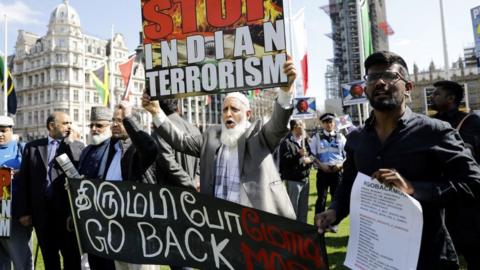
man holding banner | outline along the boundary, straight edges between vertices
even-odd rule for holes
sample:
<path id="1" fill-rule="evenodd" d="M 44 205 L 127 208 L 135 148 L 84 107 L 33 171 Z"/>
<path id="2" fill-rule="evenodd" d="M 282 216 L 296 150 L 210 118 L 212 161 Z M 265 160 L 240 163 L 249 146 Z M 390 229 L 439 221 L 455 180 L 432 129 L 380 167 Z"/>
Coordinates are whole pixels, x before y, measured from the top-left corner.
<path id="1" fill-rule="evenodd" d="M 200 158 L 200 192 L 275 214 L 295 219 L 295 214 L 284 185 L 276 169 L 272 155 L 273 151 L 288 131 L 287 124 L 292 111 L 293 89 L 293 83 L 296 77 L 296 71 L 292 60 L 288 59 L 283 67 L 283 71 L 288 77 L 288 85 L 278 92 L 278 98 L 271 118 L 265 125 L 259 121 L 253 124 L 247 121 L 251 114 L 249 101 L 244 95 L 237 92 L 230 93 L 224 98 L 222 128 L 210 128 L 201 136 L 192 136 L 181 131 L 173 125 L 160 108 L 157 102 L 152 102 L 147 93 L 143 94 L 143 107 L 152 114 L 155 131 L 175 149 Z"/>

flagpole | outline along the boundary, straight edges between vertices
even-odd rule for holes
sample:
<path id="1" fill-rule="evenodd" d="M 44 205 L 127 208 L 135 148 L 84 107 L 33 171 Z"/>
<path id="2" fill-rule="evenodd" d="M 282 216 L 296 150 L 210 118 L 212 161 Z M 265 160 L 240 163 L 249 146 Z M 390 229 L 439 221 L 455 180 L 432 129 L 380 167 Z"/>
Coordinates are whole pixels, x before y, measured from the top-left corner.
<path id="1" fill-rule="evenodd" d="M 363 24 L 361 11 L 362 7 L 360 4 L 361 4 L 361 0 L 360 1 L 356 0 L 357 14 L 357 26 L 359 39 L 360 63 L 360 70 L 361 76 L 365 75 L 364 65 L 363 64 L 366 58 L 364 48 L 364 38 L 363 31 L 366 29 L 363 29 Z M 359 119 L 359 125 L 363 125 L 362 109 L 363 105 L 357 104 L 358 115 Z M 352 81 L 353 77 L 350 77 L 349 80 Z M 368 3 L 363 3 L 366 4 Z"/>
<path id="2" fill-rule="evenodd" d="M 83 101 L 81 107 L 82 105 L 82 120 L 83 118 L 82 125 L 82 140 L 85 144 L 86 142 L 86 137 L 85 126 L 87 122 L 85 118 L 86 118 L 86 110 L 85 106 L 86 98 L 85 99 L 86 93 L 86 69 L 85 65 L 86 53 L 85 35 L 86 34 L 82 33 L 82 48 L 83 46 L 82 55 L 82 73 L 84 77 L 83 78 Z"/>
<path id="3" fill-rule="evenodd" d="M 440 11 L 442 34 L 443 52 L 444 56 L 445 74 L 445 78 L 446 80 L 450 80 L 449 64 L 447 47 L 446 34 L 445 27 L 445 23 L 443 7 L 443 1 L 441 0 L 439 0 L 440 6 Z"/>
<path id="4" fill-rule="evenodd" d="M 4 68 L 4 76 L 3 74 L 4 81 L 3 79 L 4 83 L 3 100 L 4 98 L 3 107 L 3 115 L 7 116 L 8 114 L 8 105 L 7 101 L 8 93 L 8 55 L 7 51 L 8 47 L 7 38 L 7 16 L 5 13 L 4 18 Z M 13 79 L 12 82 L 13 84 Z"/>
<path id="5" fill-rule="evenodd" d="M 288 4 L 289 20 L 289 30 L 290 34 L 289 35 L 290 55 L 294 56 L 293 51 L 293 43 L 292 39 L 293 35 L 292 30 L 292 15 L 291 0 L 288 0 Z"/>
<path id="6" fill-rule="evenodd" d="M 114 88 L 114 80 L 113 75 L 114 77 L 113 68 L 113 62 L 114 53 L 113 48 L 114 30 L 114 26 L 112 23 L 111 30 L 111 34 L 110 51 L 110 55 L 109 74 L 110 74 L 109 81 L 109 93 L 110 109 L 112 109 L 113 111 L 115 99 Z"/>

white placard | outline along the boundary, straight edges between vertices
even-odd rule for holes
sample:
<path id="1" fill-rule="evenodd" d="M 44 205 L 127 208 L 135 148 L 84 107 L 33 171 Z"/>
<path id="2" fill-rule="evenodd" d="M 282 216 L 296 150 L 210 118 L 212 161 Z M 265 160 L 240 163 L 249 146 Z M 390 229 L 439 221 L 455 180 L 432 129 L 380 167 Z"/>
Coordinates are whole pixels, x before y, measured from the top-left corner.
<path id="1" fill-rule="evenodd" d="M 350 234 L 346 259 L 344 264 L 352 269 L 371 270 L 380 269 L 399 270 L 416 269 L 418 260 L 422 233 L 423 221 L 422 209 L 419 202 L 410 196 L 393 187 L 389 187 L 366 175 L 358 173 L 351 192 L 350 215 Z"/>

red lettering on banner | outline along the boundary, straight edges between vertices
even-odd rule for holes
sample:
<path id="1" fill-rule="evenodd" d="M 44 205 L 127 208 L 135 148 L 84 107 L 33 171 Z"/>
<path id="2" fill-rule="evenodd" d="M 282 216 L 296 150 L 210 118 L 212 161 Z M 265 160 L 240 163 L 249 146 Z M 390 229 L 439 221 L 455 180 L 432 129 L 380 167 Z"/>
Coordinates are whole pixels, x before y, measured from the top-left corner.
<path id="1" fill-rule="evenodd" d="M 313 261 L 319 269 L 324 263 L 321 256 L 319 247 L 310 239 L 294 233 L 282 230 L 276 226 L 271 224 L 266 224 L 261 221 L 257 212 L 254 209 L 242 208 L 241 222 L 242 230 L 253 240 L 259 242 L 264 242 L 278 248 L 284 249 L 293 254 L 307 260 Z M 258 254 L 259 257 L 262 254 Z"/>
<path id="2" fill-rule="evenodd" d="M 198 10 L 197 0 L 143 0 L 142 11 L 144 19 L 147 23 L 144 27 L 145 41 L 152 41 L 167 38 L 181 24 L 182 34 L 197 32 L 199 31 L 197 17 L 206 14 L 206 21 L 210 26 L 220 28 L 235 25 L 244 15 L 247 22 L 253 22 L 258 21 L 264 18 L 264 0 L 206 0 L 204 10 Z M 178 5 L 178 9 L 180 13 L 180 17 L 171 14 L 173 5 Z M 246 6 L 246 14 L 242 15 L 242 5 L 244 2 Z M 176 18 L 175 22 L 172 16 Z M 180 18 L 182 21 L 176 21 Z"/>
<path id="3" fill-rule="evenodd" d="M 142 10 L 143 15 L 145 20 L 149 22 L 144 27 L 145 39 L 154 40 L 165 38 L 167 36 L 173 31 L 173 22 L 171 16 L 160 11 L 165 10 L 171 8 L 171 1 L 155 0 L 148 0 L 150 1 L 145 1 Z"/>
<path id="4" fill-rule="evenodd" d="M 239 20 L 241 16 L 241 12 L 242 2 L 241 0 L 225 0 L 223 7 L 222 0 L 206 0 L 207 12 L 207 22 L 211 25 L 215 27 L 225 27 L 233 24 Z M 225 10 L 225 12 L 222 11 Z"/>
<path id="5" fill-rule="evenodd" d="M 241 251 L 244 255 L 246 267 L 247 270 L 254 270 L 256 263 L 262 265 L 263 265 L 263 269 L 270 270 L 275 270 L 279 269 L 288 270 L 309 270 L 308 267 L 301 264 L 290 259 L 290 260 L 285 261 L 282 256 L 278 253 L 273 251 L 269 253 L 263 248 L 256 252 L 249 247 L 246 243 L 242 242 L 241 245 Z"/>
<path id="6" fill-rule="evenodd" d="M 197 26 L 196 0 L 173 0 L 175 4 L 176 3 L 179 3 L 181 7 L 182 27 L 182 29 L 183 33 L 187 33 L 194 32 L 198 31 Z"/>
<path id="7" fill-rule="evenodd" d="M 241 223 L 242 229 L 246 232 L 249 237 L 256 241 L 263 241 L 263 238 L 260 229 L 256 228 L 250 228 L 247 221 L 249 220 L 254 223 L 259 223 L 260 218 L 259 218 L 258 214 L 254 211 L 253 210 L 244 208 L 242 210 Z"/>
<path id="8" fill-rule="evenodd" d="M 264 0 L 247 0 L 247 21 L 250 22 L 259 20 L 264 18 L 264 3 L 263 5 Z"/>

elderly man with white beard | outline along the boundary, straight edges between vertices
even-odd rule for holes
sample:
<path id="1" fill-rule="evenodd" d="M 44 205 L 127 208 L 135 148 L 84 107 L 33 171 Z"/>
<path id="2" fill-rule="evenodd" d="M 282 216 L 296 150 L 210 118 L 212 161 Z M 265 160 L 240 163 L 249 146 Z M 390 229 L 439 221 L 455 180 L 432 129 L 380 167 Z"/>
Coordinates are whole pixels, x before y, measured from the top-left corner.
<path id="1" fill-rule="evenodd" d="M 251 114 L 249 102 L 245 95 L 238 93 L 229 93 L 224 100 L 222 110 L 223 114 L 222 127 L 212 128 L 205 131 L 203 135 L 195 135 L 184 133 L 174 126 L 165 115 L 156 101 L 151 101 L 147 93 L 144 93 L 142 104 L 144 108 L 152 114 L 155 131 L 176 150 L 193 156 L 200 157 L 200 191 L 205 194 L 286 217 L 295 219 L 295 214 L 289 198 L 275 165 L 272 155 L 273 151 L 288 131 L 287 125 L 292 112 L 293 102 L 293 83 L 296 77 L 296 71 L 291 58 L 283 65 L 283 71 L 288 77 L 288 85 L 278 90 L 278 97 L 270 120 L 265 123 L 258 121 L 252 124 L 248 121 Z"/>
<path id="2" fill-rule="evenodd" d="M 90 144 L 82 151 L 79 162 L 79 173 L 87 178 L 99 179 L 103 178 L 110 139 L 112 135 L 110 127 L 111 123 L 112 112 L 109 108 L 100 106 L 96 107 L 92 107 L 90 121 L 90 136 L 91 134 Z"/>

